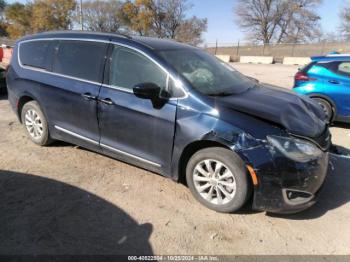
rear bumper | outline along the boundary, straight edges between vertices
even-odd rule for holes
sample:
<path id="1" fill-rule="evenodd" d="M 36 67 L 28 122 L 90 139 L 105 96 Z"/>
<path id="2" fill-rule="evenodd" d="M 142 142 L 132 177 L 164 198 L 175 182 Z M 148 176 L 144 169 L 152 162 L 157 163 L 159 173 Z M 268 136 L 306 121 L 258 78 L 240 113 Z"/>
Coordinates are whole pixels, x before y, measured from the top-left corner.
<path id="1" fill-rule="evenodd" d="M 18 119 L 19 119 L 19 117 L 17 107 L 18 99 L 14 92 L 13 93 L 11 89 L 8 89 L 8 99 L 12 109 L 15 113 Z"/>

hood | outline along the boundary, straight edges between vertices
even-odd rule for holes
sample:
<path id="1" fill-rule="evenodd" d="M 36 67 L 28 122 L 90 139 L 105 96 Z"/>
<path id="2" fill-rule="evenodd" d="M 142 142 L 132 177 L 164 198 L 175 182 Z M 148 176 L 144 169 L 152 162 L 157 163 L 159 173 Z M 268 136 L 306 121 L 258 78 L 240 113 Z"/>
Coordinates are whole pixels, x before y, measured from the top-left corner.
<path id="1" fill-rule="evenodd" d="M 216 102 L 227 108 L 233 109 L 253 116 L 273 122 L 282 126 L 292 134 L 312 138 L 319 137 L 324 131 L 326 127 L 324 111 L 322 109 L 317 103 L 305 96 L 302 96 L 285 89 L 267 85 L 256 85 L 255 87 L 248 89 L 242 93 L 236 94 L 230 96 L 216 97 Z"/>

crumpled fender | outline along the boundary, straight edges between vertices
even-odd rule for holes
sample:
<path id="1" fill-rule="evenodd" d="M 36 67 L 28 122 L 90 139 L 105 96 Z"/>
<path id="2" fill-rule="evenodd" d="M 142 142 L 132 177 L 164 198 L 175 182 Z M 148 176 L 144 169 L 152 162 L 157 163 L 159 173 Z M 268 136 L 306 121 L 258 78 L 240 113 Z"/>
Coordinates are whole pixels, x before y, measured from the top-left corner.
<path id="1" fill-rule="evenodd" d="M 262 145 L 260 140 L 256 139 L 251 135 L 240 128 L 223 120 L 220 116 L 220 112 L 215 108 L 203 103 L 199 100 L 194 100 L 198 102 L 195 107 L 186 105 L 185 102 L 179 102 L 176 122 L 174 144 L 171 171 L 171 178 L 175 180 L 179 180 L 179 172 L 181 156 L 185 149 L 192 144 L 205 141 L 209 141 L 216 142 L 236 152 L 246 164 L 250 163 L 252 159 L 247 152 L 255 148 L 261 147 Z M 240 118 L 245 116 L 239 113 L 236 116 L 238 122 Z"/>

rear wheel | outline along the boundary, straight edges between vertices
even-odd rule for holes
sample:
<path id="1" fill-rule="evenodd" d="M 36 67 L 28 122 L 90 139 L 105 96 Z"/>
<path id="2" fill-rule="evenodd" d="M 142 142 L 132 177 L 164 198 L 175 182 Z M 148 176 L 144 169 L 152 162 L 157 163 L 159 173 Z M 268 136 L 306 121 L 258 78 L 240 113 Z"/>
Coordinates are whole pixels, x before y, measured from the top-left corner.
<path id="1" fill-rule="evenodd" d="M 332 122 L 334 114 L 333 108 L 329 102 L 324 99 L 320 98 L 313 98 L 322 108 L 326 116 L 326 120 L 330 123 Z"/>
<path id="2" fill-rule="evenodd" d="M 21 120 L 27 134 L 30 139 L 35 143 L 42 146 L 46 146 L 50 144 L 52 140 L 49 133 L 48 124 L 46 119 L 39 105 L 36 101 L 30 101 L 23 106 L 21 114 Z"/>
<path id="3" fill-rule="evenodd" d="M 187 183 L 192 193 L 197 200 L 204 205 L 209 208 L 219 212 L 228 213 L 239 210 L 245 203 L 248 199 L 250 194 L 250 183 L 249 183 L 245 167 L 243 162 L 238 156 L 228 149 L 216 147 L 201 150 L 194 154 L 189 161 L 186 170 L 186 177 Z"/>
<path id="4" fill-rule="evenodd" d="M 6 80 L 5 71 L 2 69 L 0 69 L 0 95 L 5 95 L 7 93 Z"/>

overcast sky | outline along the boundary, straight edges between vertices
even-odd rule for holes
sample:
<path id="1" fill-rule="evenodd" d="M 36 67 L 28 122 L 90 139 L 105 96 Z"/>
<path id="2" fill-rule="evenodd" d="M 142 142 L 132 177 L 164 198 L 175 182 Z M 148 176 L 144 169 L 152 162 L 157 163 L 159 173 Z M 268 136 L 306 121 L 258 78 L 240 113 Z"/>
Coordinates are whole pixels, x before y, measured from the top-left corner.
<path id="1" fill-rule="evenodd" d="M 244 41 L 244 37 L 242 33 L 234 24 L 234 15 L 233 11 L 237 1 L 235 0 L 188 0 L 194 5 L 189 15 L 195 15 L 202 18 L 208 18 L 208 31 L 205 33 L 204 38 L 206 43 L 215 43 L 216 39 L 221 43 L 235 43 L 239 40 Z M 321 22 L 323 30 L 327 32 L 335 32 L 339 26 L 339 14 L 343 5 L 346 0 L 323 0 L 323 4 L 318 11 L 321 17 Z M 14 0 L 7 0 L 8 3 L 17 2 Z M 20 0 L 19 2 L 25 3 L 27 0 Z"/>

